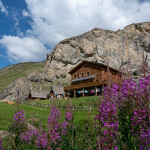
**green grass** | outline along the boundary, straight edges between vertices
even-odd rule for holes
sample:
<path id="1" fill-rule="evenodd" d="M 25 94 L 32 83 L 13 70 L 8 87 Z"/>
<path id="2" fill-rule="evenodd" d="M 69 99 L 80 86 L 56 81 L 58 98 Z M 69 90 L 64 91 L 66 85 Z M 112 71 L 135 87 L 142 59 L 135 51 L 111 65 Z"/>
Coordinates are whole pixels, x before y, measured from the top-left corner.
<path id="1" fill-rule="evenodd" d="M 14 105 L 9 105 L 5 103 L 1 102 L 0 103 L 0 130 L 6 130 L 7 132 L 9 125 L 10 127 L 11 121 L 16 110 L 16 106 Z"/>
<path id="2" fill-rule="evenodd" d="M 87 106 L 91 105 L 93 106 L 97 105 L 97 104 L 99 101 L 99 97 L 97 96 L 90 96 L 86 97 L 73 98 L 66 100 L 68 99 L 62 99 L 58 100 L 60 99 L 56 100 L 36 100 L 35 102 L 41 103 L 44 104 L 49 104 L 53 102 L 55 102 L 56 106 L 57 105 L 65 106 L 67 102 L 72 103 L 72 106 Z"/>
<path id="3" fill-rule="evenodd" d="M 12 120 L 15 112 L 16 113 L 17 111 L 17 106 L 15 105 L 8 105 L 7 103 L 1 102 L 0 105 L 0 130 L 4 130 L 7 131 L 12 122 Z M 49 110 L 45 109 L 42 109 L 34 106 L 26 105 L 21 105 L 20 108 L 22 110 L 25 112 L 26 119 L 28 120 L 28 119 L 33 117 L 35 118 L 39 118 L 43 125 L 46 126 L 47 122 L 47 119 L 49 115 Z"/>
<path id="4" fill-rule="evenodd" d="M 45 127 L 47 126 L 47 122 L 50 111 L 49 109 L 45 108 L 41 108 L 36 106 L 28 105 L 22 104 L 24 105 L 20 105 L 20 109 L 24 111 L 27 120 L 30 118 L 39 118 L 41 123 Z M 11 125 L 14 113 L 17 112 L 17 105 L 8 105 L 7 103 L 1 102 L 0 103 L 0 130 L 3 130 L 8 131 L 9 126 Z M 92 104 L 96 104 L 98 101 L 98 97 L 94 96 L 96 97 L 84 97 L 72 99 L 69 100 L 73 102 L 71 103 L 76 106 L 80 106 L 82 101 L 82 106 L 89 106 L 90 102 Z M 76 123 L 79 121 L 83 120 L 88 119 L 88 115 L 89 111 L 74 111 L 74 122 Z M 58 100 L 57 102 L 56 100 L 56 105 L 61 102 L 61 106 L 65 106 L 67 102 L 67 100 Z M 44 100 L 42 101 L 36 101 L 34 102 L 46 103 L 46 104 L 50 103 L 50 100 Z M 61 110 L 62 122 L 64 119 L 64 115 L 66 111 L 65 110 Z M 92 111 L 92 115 L 91 117 L 96 115 L 96 111 L 94 110 Z"/>
<path id="5" fill-rule="evenodd" d="M 27 75 L 28 74 L 34 71 L 39 71 L 40 73 L 43 69 L 45 65 L 45 62 L 27 62 L 25 63 L 21 63 L 14 65 L 8 66 L 4 68 L 0 69 L 0 93 L 11 83 L 15 80 L 21 77 L 26 77 Z"/>
<path id="6" fill-rule="evenodd" d="M 41 126 L 42 123 L 43 129 L 47 129 L 47 123 L 48 117 L 50 113 L 50 109 L 44 108 L 42 108 L 35 106 L 23 104 L 21 105 L 19 105 L 19 109 L 24 111 L 25 115 L 26 122 L 28 122 L 34 126 L 37 127 Z M 9 130 L 9 126 L 12 124 L 14 113 L 16 113 L 18 109 L 17 107 L 17 103 L 16 105 L 8 105 L 8 104 L 4 102 L 0 102 L 0 130 L 10 131 Z M 89 111 L 72 111 L 72 112 L 74 115 L 74 125 L 79 133 L 86 132 L 84 125 L 88 122 L 89 118 L 90 118 L 91 122 L 93 119 L 93 122 L 96 115 L 96 110 L 92 110 L 92 111 L 89 115 Z M 84 97 L 71 99 L 68 101 L 71 101 L 73 105 L 80 106 L 82 101 L 82 106 L 89 106 L 89 104 L 93 105 L 97 103 L 98 103 L 98 97 L 94 96 L 96 97 Z M 9 142 L 11 145 L 10 136 L 9 136 L 2 139 L 3 146 L 6 150 L 9 146 Z M 59 101 L 55 101 L 55 105 L 56 105 L 61 102 L 61 105 L 64 106 L 67 104 L 68 100 L 57 100 Z M 65 117 L 66 110 L 61 110 L 61 120 L 59 121 L 63 122 Z M 39 121 L 37 122 L 29 122 L 28 119 L 30 118 L 39 118 Z M 43 104 L 50 104 L 50 100 L 44 100 L 42 101 L 36 101 L 34 102 L 39 102 Z"/>

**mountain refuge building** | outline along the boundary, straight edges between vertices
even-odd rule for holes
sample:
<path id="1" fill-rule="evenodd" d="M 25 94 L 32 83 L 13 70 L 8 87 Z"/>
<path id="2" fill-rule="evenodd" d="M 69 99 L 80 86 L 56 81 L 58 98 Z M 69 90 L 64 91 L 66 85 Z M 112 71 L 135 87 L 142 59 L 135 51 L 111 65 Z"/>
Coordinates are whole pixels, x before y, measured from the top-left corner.
<path id="1" fill-rule="evenodd" d="M 64 91 L 65 91 L 64 95 L 65 97 L 69 95 L 70 97 L 74 97 L 88 96 L 99 95 L 103 92 L 104 88 L 106 85 L 115 83 L 119 84 L 121 81 L 121 73 L 117 70 L 100 63 L 88 61 L 83 61 L 80 63 L 69 72 L 69 73 L 71 76 L 71 85 L 69 86 L 64 87 Z"/>

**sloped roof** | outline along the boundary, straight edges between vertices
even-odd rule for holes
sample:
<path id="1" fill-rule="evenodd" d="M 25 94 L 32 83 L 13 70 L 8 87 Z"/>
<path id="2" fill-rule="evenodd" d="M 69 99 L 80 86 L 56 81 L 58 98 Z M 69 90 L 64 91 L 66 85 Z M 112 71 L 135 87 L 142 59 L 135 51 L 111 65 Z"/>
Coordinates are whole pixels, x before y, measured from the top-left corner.
<path id="1" fill-rule="evenodd" d="M 72 80 L 72 82 L 75 82 L 85 80 L 92 79 L 96 76 L 94 75 L 90 76 L 77 79 Z"/>
<path id="2" fill-rule="evenodd" d="M 87 64 L 92 64 L 103 67 L 107 68 L 107 66 L 101 63 L 94 62 L 83 60 L 85 61 L 83 61 L 76 66 L 71 70 L 70 69 L 69 74 L 71 74 L 79 68 L 84 64 L 86 63 Z M 113 68 L 109 67 L 110 70 L 114 70 L 114 71 L 118 72 L 118 70 Z"/>
<path id="3" fill-rule="evenodd" d="M 53 85 L 51 88 L 55 94 L 64 94 L 64 87 L 59 85 Z"/>
<path id="4" fill-rule="evenodd" d="M 49 93 L 49 91 L 41 91 L 35 90 L 31 90 L 31 96 L 34 98 L 47 98 L 47 96 Z"/>

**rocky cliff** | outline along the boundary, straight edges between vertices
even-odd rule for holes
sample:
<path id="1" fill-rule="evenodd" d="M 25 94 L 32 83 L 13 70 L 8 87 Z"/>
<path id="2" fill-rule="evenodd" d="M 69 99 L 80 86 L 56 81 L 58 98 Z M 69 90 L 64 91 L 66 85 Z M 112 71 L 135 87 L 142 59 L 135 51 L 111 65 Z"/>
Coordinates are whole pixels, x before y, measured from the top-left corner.
<path id="1" fill-rule="evenodd" d="M 123 60 L 124 66 L 130 60 L 131 65 L 131 69 L 134 71 L 138 69 L 141 64 L 143 51 L 148 57 L 148 62 L 150 66 L 150 22 L 145 23 L 141 23 L 128 25 L 122 30 L 115 31 L 105 30 L 99 28 L 95 28 L 90 31 L 78 36 L 69 38 L 62 41 L 58 44 L 55 47 L 49 55 L 47 55 L 47 62 L 44 71 L 43 77 L 47 80 L 52 80 L 52 81 L 60 79 L 61 80 L 65 78 L 70 78 L 68 71 L 74 67 L 83 60 L 88 60 L 102 63 L 107 64 L 107 60 L 110 66 L 118 70 Z"/>
<path id="2" fill-rule="evenodd" d="M 27 87 L 31 88 L 33 84 L 38 85 L 41 83 L 44 85 L 49 85 L 55 82 L 63 84 L 69 84 L 70 75 L 68 73 L 70 70 L 83 60 L 87 60 L 106 64 L 109 62 L 110 66 L 116 69 L 119 69 L 121 64 L 125 65 L 130 61 L 131 70 L 134 71 L 138 70 L 142 60 L 143 51 L 147 57 L 147 61 L 150 67 L 150 22 L 143 23 L 133 24 L 127 26 L 122 30 L 115 31 L 105 30 L 99 28 L 95 28 L 92 30 L 81 35 L 69 38 L 64 40 L 57 44 L 50 54 L 47 55 L 47 61 L 43 71 L 43 73 L 38 73 L 34 72 L 29 75 L 27 79 L 18 80 L 11 84 L 8 88 L 4 90 L 0 97 L 2 99 L 6 99 L 7 97 L 12 98 L 9 96 L 11 93 L 12 97 L 15 95 L 14 89 L 25 86 L 27 92 Z"/>

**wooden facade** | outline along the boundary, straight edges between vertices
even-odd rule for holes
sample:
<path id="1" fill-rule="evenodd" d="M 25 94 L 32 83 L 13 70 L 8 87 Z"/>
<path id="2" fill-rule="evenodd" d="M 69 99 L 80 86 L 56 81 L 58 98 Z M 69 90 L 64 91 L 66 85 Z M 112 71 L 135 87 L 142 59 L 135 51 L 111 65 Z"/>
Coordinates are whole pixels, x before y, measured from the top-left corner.
<path id="1" fill-rule="evenodd" d="M 121 80 L 121 74 L 116 70 L 110 67 L 108 68 L 106 65 L 98 63 L 87 61 L 83 61 L 70 71 L 69 73 L 71 76 L 71 86 L 68 86 L 64 88 L 65 92 L 65 97 L 66 95 L 66 93 L 73 93 L 74 97 L 78 96 L 77 95 L 77 91 L 81 90 L 83 95 L 81 96 L 85 96 L 87 93 L 87 91 L 92 89 L 94 91 L 95 89 L 95 94 L 93 95 L 97 95 L 101 93 L 103 89 L 104 86 L 110 84 L 115 83 L 119 83 Z"/>

